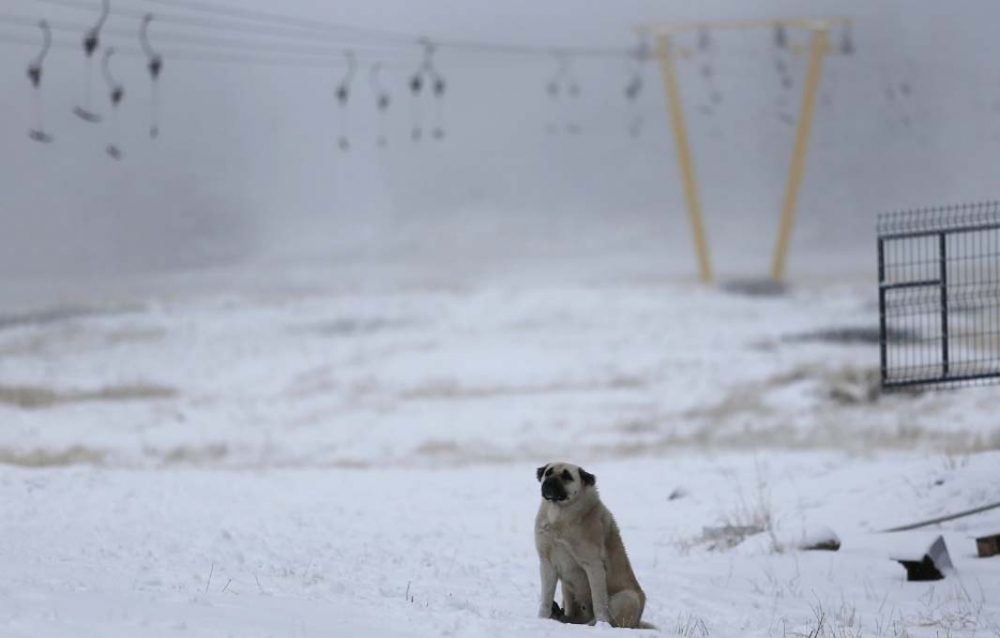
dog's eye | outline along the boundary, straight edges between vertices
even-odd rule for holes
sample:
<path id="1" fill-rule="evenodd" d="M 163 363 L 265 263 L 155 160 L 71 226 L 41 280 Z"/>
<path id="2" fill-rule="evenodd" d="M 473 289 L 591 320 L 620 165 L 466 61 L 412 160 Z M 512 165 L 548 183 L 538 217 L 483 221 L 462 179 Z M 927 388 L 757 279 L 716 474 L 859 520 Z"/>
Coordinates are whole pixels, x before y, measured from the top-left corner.
<path id="1" fill-rule="evenodd" d="M 565 482 L 570 482 L 574 481 L 572 476 L 568 470 L 564 470 L 561 475 L 561 479 Z"/>

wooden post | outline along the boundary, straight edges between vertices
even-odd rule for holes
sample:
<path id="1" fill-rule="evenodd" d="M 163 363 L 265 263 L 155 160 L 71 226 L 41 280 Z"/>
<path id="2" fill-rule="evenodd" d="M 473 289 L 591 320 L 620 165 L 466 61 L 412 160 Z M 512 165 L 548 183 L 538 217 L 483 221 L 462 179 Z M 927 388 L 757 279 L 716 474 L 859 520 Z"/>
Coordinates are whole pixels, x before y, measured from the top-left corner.
<path id="1" fill-rule="evenodd" d="M 802 181 L 808 142 L 822 68 L 822 58 L 827 48 L 828 30 L 826 26 L 813 29 L 810 56 L 792 157 L 786 189 L 772 271 L 772 278 L 777 281 L 784 278 L 786 260 L 800 186 Z"/>
<path id="2" fill-rule="evenodd" d="M 657 55 L 661 68 L 672 126 L 683 189 L 693 233 L 700 278 L 704 284 L 712 281 L 712 273 L 707 242 L 703 224 L 694 169 L 683 116 L 683 109 L 674 66 L 673 54 L 669 36 L 661 35 L 658 39 L 658 50 Z"/>

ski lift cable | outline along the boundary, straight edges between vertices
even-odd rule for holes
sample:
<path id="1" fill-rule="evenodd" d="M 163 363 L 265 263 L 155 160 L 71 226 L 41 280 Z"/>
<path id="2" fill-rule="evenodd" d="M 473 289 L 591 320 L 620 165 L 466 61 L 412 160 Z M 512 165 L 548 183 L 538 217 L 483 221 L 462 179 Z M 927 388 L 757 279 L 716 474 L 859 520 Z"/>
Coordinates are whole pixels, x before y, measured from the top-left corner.
<path id="1" fill-rule="evenodd" d="M 211 55 L 194 52 L 202 47 L 217 47 L 223 49 L 233 49 L 235 54 L 243 51 L 267 54 L 284 54 L 288 56 L 312 56 L 334 58 L 341 58 L 345 46 L 300 44 L 281 42 L 256 42 L 249 40 L 220 38 L 157 30 L 157 41 L 184 47 L 182 51 L 163 51 L 169 58 L 178 56 L 182 59 L 204 59 L 208 61 L 216 61 Z M 393 66 L 399 61 L 412 56 L 399 47 L 349 45 L 357 53 L 360 60 L 367 62 L 382 60 Z M 37 29 L 37 20 L 26 16 L 0 12 L 0 24 Z M 77 33 L 88 28 L 85 24 L 63 21 L 49 21 L 51 29 L 58 32 Z M 135 36 L 134 28 L 104 27 L 101 32 L 106 36 L 118 36 L 129 39 Z M 7 44 L 34 44 L 34 40 L 7 39 Z M 66 48 L 60 44 L 56 48 Z M 121 47 L 118 52 L 125 53 Z"/>
<path id="2" fill-rule="evenodd" d="M 256 56 L 196 51 L 185 49 L 165 49 L 160 52 L 165 57 L 177 61 L 231 64 L 251 66 L 281 66 L 328 69 L 341 63 L 333 57 L 319 54 L 308 56 L 303 54 L 276 56 Z M 24 36 L 0 33 L 0 44 L 20 46 L 37 46 L 37 39 Z M 117 54 L 125 57 L 148 58 L 141 47 L 116 46 Z M 53 40 L 51 49 L 66 50 L 79 50 L 79 44 L 65 41 Z"/>
<path id="3" fill-rule="evenodd" d="M 331 35 L 343 37 L 349 32 L 369 39 L 393 42 L 400 46 L 410 46 L 420 43 L 426 36 L 387 31 L 371 27 L 355 26 L 289 16 L 281 16 L 283 23 L 273 19 L 280 14 L 268 14 L 268 19 L 260 12 L 213 4 L 214 11 L 221 15 L 218 8 L 228 12 L 247 12 L 259 14 L 255 18 L 260 24 L 233 21 L 233 16 L 223 19 L 177 14 L 158 14 L 158 20 L 165 24 L 174 24 L 206 29 L 215 29 L 250 34 L 258 36 L 266 34 L 285 38 L 320 40 L 328 43 Z M 502 54 L 529 55 L 548 55 L 553 51 L 562 51 L 576 56 L 617 57 L 628 55 L 629 47 L 562 46 L 547 44 L 522 44 L 461 40 L 433 37 L 435 43 L 444 48 Z M 39 2 L 71 9 L 89 9 L 88 5 L 78 0 L 34 0 Z M 141 19 L 147 12 L 140 9 L 124 8 L 116 6 L 112 15 Z M 194 5 L 201 5 L 206 11 L 209 3 L 185 3 L 185 8 L 191 10 Z M 179 3 L 171 1 L 170 5 L 177 8 Z M 289 26 L 293 20 L 297 26 Z"/>
<path id="4" fill-rule="evenodd" d="M 132 0 L 169 6 L 176 8 L 251 21 L 312 30 L 351 32 L 370 37 L 410 43 L 426 40 L 426 36 L 368 26 L 310 19 L 297 16 L 230 6 L 203 0 Z M 448 39 L 433 37 L 432 41 L 446 48 L 463 49 L 477 49 L 486 51 L 545 55 L 552 47 L 545 45 L 523 45 L 507 43 Z M 623 55 L 628 53 L 627 48 L 569 47 L 568 51 L 580 55 Z"/>
<path id="5" fill-rule="evenodd" d="M 171 31 L 158 31 L 157 40 L 162 42 L 198 46 L 240 49 L 254 51 L 267 51 L 294 54 L 321 54 L 340 55 L 346 42 L 342 43 L 331 42 L 329 38 L 325 38 L 326 45 L 316 44 L 300 44 L 281 41 L 277 42 L 254 39 L 229 38 Z M 0 23 L 33 28 L 37 26 L 37 18 L 4 12 L 0 12 Z M 48 20 L 52 31 L 62 31 L 75 33 L 89 29 L 87 25 L 76 22 L 61 20 Z M 375 53 L 384 56 L 391 52 L 401 52 L 399 47 L 375 44 L 365 45 L 351 45 L 354 50 Z M 110 26 L 105 26 L 101 32 L 107 35 L 131 38 L 134 34 L 134 29 Z M 161 22 L 158 16 L 157 21 Z"/>

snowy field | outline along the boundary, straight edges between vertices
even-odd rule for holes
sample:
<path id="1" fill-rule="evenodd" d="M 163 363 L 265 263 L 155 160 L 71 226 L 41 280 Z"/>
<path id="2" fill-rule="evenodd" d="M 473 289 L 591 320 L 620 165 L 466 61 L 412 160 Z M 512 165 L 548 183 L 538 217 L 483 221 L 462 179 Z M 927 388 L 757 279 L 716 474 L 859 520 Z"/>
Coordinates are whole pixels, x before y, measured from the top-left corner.
<path id="1" fill-rule="evenodd" d="M 291 289 L 252 293 L 168 295 L 0 318 L 0 636 L 570 636 L 595 631 L 536 619 L 538 579 L 531 529 L 539 498 L 533 469 L 551 459 L 578 462 L 597 475 L 603 498 L 617 518 L 648 602 L 646 616 L 666 635 L 696 636 L 1000 636 L 1000 558 L 975 559 L 974 536 L 1000 531 L 1000 510 L 905 534 L 878 534 L 878 530 L 998 500 L 1000 392 L 988 388 L 883 396 L 876 392 L 877 347 L 869 340 L 877 315 L 871 283 L 803 284 L 784 297 L 755 298 L 654 278 L 624 282 L 394 287 L 374 290 Z M 908 583 L 890 553 L 916 547 L 943 532 L 958 573 L 936 583 Z M 835 529 L 844 544 L 838 553 L 796 551 L 802 536 L 824 526 Z M 728 548 L 705 536 L 703 527 L 757 524 L 766 530 Z"/>

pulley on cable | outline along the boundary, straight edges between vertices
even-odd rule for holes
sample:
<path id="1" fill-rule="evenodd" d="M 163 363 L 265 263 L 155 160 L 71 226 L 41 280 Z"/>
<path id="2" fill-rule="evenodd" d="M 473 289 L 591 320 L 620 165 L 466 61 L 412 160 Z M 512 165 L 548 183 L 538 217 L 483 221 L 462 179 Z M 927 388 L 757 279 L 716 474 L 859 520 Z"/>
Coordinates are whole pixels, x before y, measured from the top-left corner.
<path id="1" fill-rule="evenodd" d="M 556 70 L 546 85 L 546 94 L 551 105 L 551 118 L 546 127 L 546 131 L 552 135 L 557 134 L 559 129 L 558 123 L 559 115 L 559 100 L 562 89 L 562 85 L 563 79 L 566 73 L 568 63 L 565 56 L 557 55 L 557 66 Z"/>
<path id="2" fill-rule="evenodd" d="M 557 64 L 555 72 L 546 85 L 546 91 L 553 111 L 552 118 L 546 128 L 551 135 L 559 132 L 560 106 L 560 100 L 563 95 L 571 102 L 577 101 L 582 93 L 581 88 L 572 71 L 572 59 L 563 51 L 554 53 Z M 565 127 L 566 131 L 572 134 L 577 134 L 581 132 L 581 127 L 572 117 L 573 109 L 570 110 L 569 120 Z"/>
<path id="3" fill-rule="evenodd" d="M 842 26 L 840 44 L 839 46 L 841 55 L 848 56 L 853 55 L 855 51 L 855 47 L 851 30 L 851 23 L 847 22 Z"/>
<path id="4" fill-rule="evenodd" d="M 571 105 L 575 105 L 579 100 L 582 93 L 582 89 L 580 84 L 576 78 L 571 61 L 570 59 L 567 66 L 566 85 L 566 92 L 570 100 Z M 575 135 L 582 132 L 582 127 L 575 117 L 578 113 L 578 109 L 571 106 L 569 123 L 567 125 L 567 131 L 571 134 Z"/>
<path id="5" fill-rule="evenodd" d="M 378 129 L 377 144 L 381 149 L 387 146 L 386 124 L 387 112 L 391 102 L 390 94 L 387 91 L 381 84 L 380 77 L 382 66 L 382 62 L 376 62 L 370 67 L 369 74 L 370 83 L 375 96 L 375 99 L 378 112 Z"/>
<path id="6" fill-rule="evenodd" d="M 33 126 L 29 131 L 30 139 L 42 143 L 51 143 L 55 138 L 45 130 L 44 121 L 44 107 L 41 86 L 43 71 L 43 62 L 51 46 L 51 32 L 47 21 L 41 19 L 39 26 L 43 34 L 43 44 L 42 49 L 29 65 L 27 70 L 27 74 L 32 84 L 33 115 L 34 121 Z"/>
<path id="7" fill-rule="evenodd" d="M 831 63 L 830 68 L 827 72 L 827 78 L 822 87 L 820 97 L 820 104 L 825 107 L 831 107 L 834 103 L 839 81 L 839 74 L 838 65 Z M 851 57 L 855 52 L 855 47 L 853 38 L 851 32 L 851 21 L 844 21 L 840 27 L 840 37 L 836 52 L 843 57 Z"/>
<path id="8" fill-rule="evenodd" d="M 422 123 L 421 95 L 423 90 L 424 81 L 423 74 L 423 65 L 411 76 L 409 83 L 409 87 L 411 95 L 411 139 L 418 142 L 422 137 L 423 128 Z"/>
<path id="9" fill-rule="evenodd" d="M 790 92 L 794 85 L 792 74 L 790 68 L 791 57 L 790 52 L 791 46 L 785 25 L 779 23 L 774 29 L 772 41 L 774 54 L 774 67 L 777 74 L 781 90 L 776 100 L 777 117 L 782 123 L 789 126 L 794 124 L 795 119 L 789 111 L 790 107 Z"/>
<path id="10" fill-rule="evenodd" d="M 444 100 L 447 84 L 443 76 L 438 70 L 434 63 L 433 56 L 436 51 L 436 47 L 429 41 L 425 43 L 425 70 L 430 79 L 431 83 L 432 92 L 435 102 L 435 118 L 432 133 L 434 139 L 441 140 L 445 138 L 444 108 Z"/>
<path id="11" fill-rule="evenodd" d="M 699 65 L 699 73 L 705 84 L 708 99 L 699 109 L 703 115 L 711 115 L 715 113 L 715 108 L 723 102 L 723 95 L 716 83 L 715 79 L 716 71 L 714 62 L 715 54 L 711 33 L 706 27 L 698 31 L 697 50 L 702 59 Z"/>
<path id="12" fill-rule="evenodd" d="M 789 71 L 787 62 L 785 57 L 789 48 L 788 38 L 786 29 L 784 25 L 780 24 L 775 27 L 773 38 L 775 57 L 775 69 L 778 74 L 781 87 L 786 90 L 791 89 L 793 85 L 792 77 Z"/>
<path id="13" fill-rule="evenodd" d="M 642 39 L 635 50 L 629 54 L 626 60 L 629 66 L 630 77 L 625 87 L 624 93 L 631 111 L 628 124 L 628 130 L 631 137 L 636 138 L 641 134 L 644 121 L 638 102 L 644 86 L 644 79 L 643 75 L 645 64 L 649 57 L 649 44 L 646 39 Z"/>
<path id="14" fill-rule="evenodd" d="M 154 15 L 150 13 L 145 15 L 141 24 L 139 37 L 141 45 L 148 58 L 147 67 L 151 80 L 151 92 L 150 137 L 154 139 L 158 137 L 159 131 L 159 77 L 163 67 L 163 58 L 150 46 L 148 35 L 149 24 L 153 21 Z"/>
<path id="15" fill-rule="evenodd" d="M 429 85 L 435 102 L 435 119 L 430 133 L 434 139 L 440 140 L 445 137 L 443 102 L 447 85 L 445 79 L 438 71 L 434 63 L 434 56 L 437 48 L 432 42 L 426 39 L 421 39 L 424 55 L 421 65 L 411 78 L 409 83 L 411 95 L 411 107 L 412 125 L 411 136 L 414 141 L 419 141 L 423 136 L 424 127 L 421 101 L 424 88 Z"/>
<path id="16" fill-rule="evenodd" d="M 100 44 L 100 32 L 110 12 L 110 0 L 102 0 L 102 6 L 101 13 L 95 25 L 86 34 L 83 41 L 83 45 L 85 56 L 84 82 L 85 82 L 83 99 L 81 103 L 74 107 L 73 112 L 82 120 L 93 123 L 101 122 L 102 117 L 92 109 L 92 91 L 93 57 Z"/>
<path id="17" fill-rule="evenodd" d="M 115 53 L 114 47 L 110 47 L 105 50 L 102 62 L 102 72 L 109 90 L 109 95 L 112 108 L 112 129 L 111 138 L 106 148 L 107 154 L 115 160 L 121 160 L 123 156 L 119 145 L 120 135 L 119 108 L 124 96 L 124 88 L 111 73 L 110 60 Z"/>
<path id="18" fill-rule="evenodd" d="M 352 50 L 345 50 L 345 57 L 347 64 L 347 70 L 346 74 L 337 87 L 335 91 L 335 95 L 340 113 L 340 134 L 338 140 L 338 145 L 342 152 L 350 150 L 349 132 L 349 117 L 348 106 L 350 95 L 350 86 L 356 73 L 357 61 L 355 54 Z"/>

